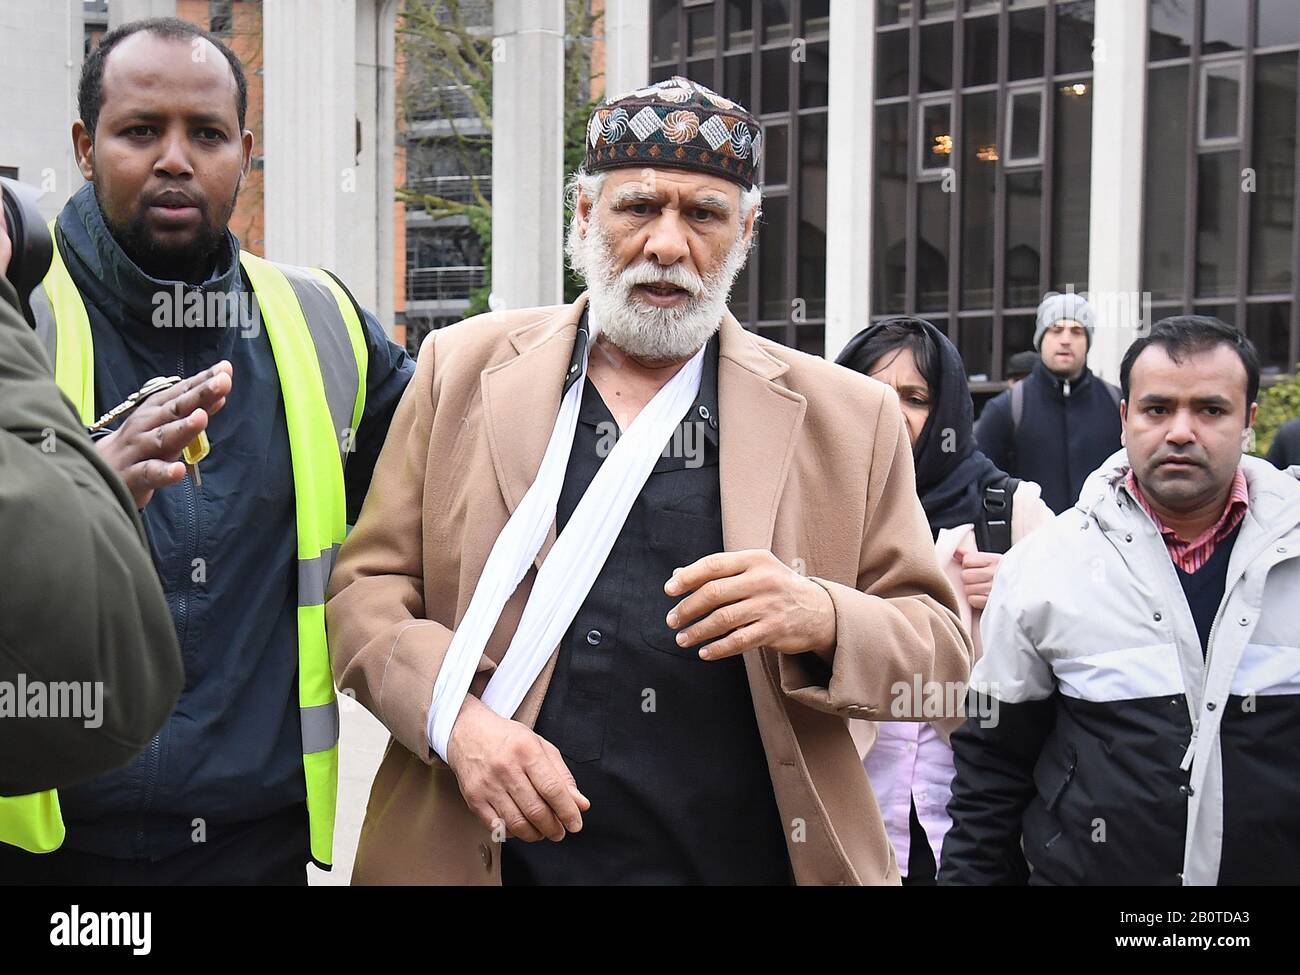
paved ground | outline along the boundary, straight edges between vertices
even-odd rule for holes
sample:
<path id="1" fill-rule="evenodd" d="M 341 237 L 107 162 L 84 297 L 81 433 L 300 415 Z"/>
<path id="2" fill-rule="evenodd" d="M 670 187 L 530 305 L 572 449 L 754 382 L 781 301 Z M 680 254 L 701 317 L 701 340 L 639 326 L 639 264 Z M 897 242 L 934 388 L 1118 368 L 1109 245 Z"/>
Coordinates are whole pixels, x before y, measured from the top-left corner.
<path id="1" fill-rule="evenodd" d="M 364 708 L 349 697 L 341 695 L 339 699 L 340 711 L 340 761 L 339 788 L 334 846 L 334 866 L 332 871 L 323 871 L 313 865 L 307 866 L 310 885 L 345 885 L 349 883 L 358 838 L 372 781 L 388 742 L 388 730 Z"/>

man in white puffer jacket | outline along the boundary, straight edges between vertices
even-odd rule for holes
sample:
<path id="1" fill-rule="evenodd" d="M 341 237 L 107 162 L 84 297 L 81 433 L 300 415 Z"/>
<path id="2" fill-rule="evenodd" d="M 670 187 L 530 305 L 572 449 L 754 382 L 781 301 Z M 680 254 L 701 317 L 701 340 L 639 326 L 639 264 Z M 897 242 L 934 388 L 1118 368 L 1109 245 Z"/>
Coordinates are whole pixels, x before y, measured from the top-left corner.
<path id="1" fill-rule="evenodd" d="M 1259 361 L 1251 343 L 1235 329 L 1213 319 L 1190 316 L 1161 321 L 1125 355 L 1121 372 L 1125 445 L 1089 478 L 1077 504 L 1004 557 L 982 619 L 983 656 L 971 677 L 982 715 L 996 706 L 997 721 L 968 720 L 953 736 L 956 772 L 949 812 L 955 822 L 945 841 L 940 883 L 1135 884 L 1295 883 L 1300 880 L 1300 563 L 1300 482 L 1260 459 L 1242 455 L 1256 412 Z"/>

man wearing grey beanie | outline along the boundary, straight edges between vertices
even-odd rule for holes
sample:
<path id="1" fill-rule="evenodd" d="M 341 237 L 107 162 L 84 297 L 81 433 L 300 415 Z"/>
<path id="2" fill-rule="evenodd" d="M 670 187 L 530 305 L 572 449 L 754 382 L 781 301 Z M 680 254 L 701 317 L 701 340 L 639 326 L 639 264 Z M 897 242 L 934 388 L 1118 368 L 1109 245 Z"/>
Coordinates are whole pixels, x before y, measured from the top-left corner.
<path id="1" fill-rule="evenodd" d="M 999 467 L 1014 476 L 1041 484 L 1043 500 L 1058 514 L 1074 504 L 1085 478 L 1120 446 L 1119 390 L 1092 374 L 1085 362 L 1095 328 L 1094 312 L 1086 294 L 1049 292 L 1038 307 L 1034 344 L 1039 356 L 1028 378 L 987 403 L 974 430 L 979 448 Z"/>

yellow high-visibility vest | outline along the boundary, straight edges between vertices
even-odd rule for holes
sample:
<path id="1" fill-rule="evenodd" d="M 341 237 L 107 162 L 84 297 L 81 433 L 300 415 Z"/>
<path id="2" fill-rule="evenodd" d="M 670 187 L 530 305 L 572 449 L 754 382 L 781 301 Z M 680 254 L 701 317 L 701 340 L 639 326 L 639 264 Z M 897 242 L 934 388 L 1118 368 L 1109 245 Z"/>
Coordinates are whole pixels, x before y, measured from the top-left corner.
<path id="1" fill-rule="evenodd" d="M 299 708 L 312 859 L 331 865 L 337 791 L 339 716 L 326 639 L 324 605 L 327 581 L 346 531 L 346 499 L 343 472 L 364 408 L 368 356 L 362 324 L 352 301 L 342 286 L 324 271 L 276 264 L 242 251 L 239 259 L 255 294 L 262 321 L 271 344 L 282 389 L 291 451 L 297 527 Z M 94 354 L 87 310 L 56 244 L 50 271 L 32 297 L 33 310 L 55 370 L 55 380 L 88 425 L 94 420 Z M 38 854 L 58 849 L 65 837 L 57 793 L 51 791 L 0 799 L 0 841 Z"/>

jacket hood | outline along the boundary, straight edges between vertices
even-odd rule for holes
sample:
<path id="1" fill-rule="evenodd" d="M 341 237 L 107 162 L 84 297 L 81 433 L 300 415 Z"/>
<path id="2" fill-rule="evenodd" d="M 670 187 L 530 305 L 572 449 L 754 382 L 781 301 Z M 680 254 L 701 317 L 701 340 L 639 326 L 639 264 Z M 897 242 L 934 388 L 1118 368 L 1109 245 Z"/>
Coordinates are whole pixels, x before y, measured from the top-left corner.
<path id="1" fill-rule="evenodd" d="M 901 322 L 926 336 L 934 350 L 938 363 L 936 382 L 930 390 L 931 410 L 913 448 L 916 488 L 933 533 L 978 521 L 984 516 L 983 497 L 988 486 L 1002 481 L 1007 476 L 978 449 L 973 432 L 974 410 L 964 364 L 958 349 L 943 332 L 925 319 L 909 316 L 885 320 Z M 856 334 L 836 358 L 836 363 L 863 372 L 869 364 L 861 361 L 862 349 L 881 323 L 875 323 Z"/>
<path id="2" fill-rule="evenodd" d="M 1279 470 L 1266 460 L 1244 453 L 1239 466 L 1246 477 L 1250 498 L 1249 506 L 1253 516 L 1266 527 L 1286 531 L 1300 521 L 1300 481 L 1288 471 Z M 1116 500 L 1119 484 L 1131 465 L 1125 448 L 1121 447 L 1086 479 L 1075 507 L 1088 516 L 1094 517 L 1105 528 L 1115 527 L 1124 515 Z"/>

